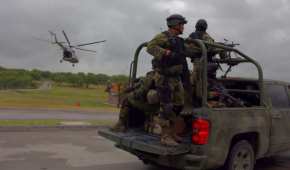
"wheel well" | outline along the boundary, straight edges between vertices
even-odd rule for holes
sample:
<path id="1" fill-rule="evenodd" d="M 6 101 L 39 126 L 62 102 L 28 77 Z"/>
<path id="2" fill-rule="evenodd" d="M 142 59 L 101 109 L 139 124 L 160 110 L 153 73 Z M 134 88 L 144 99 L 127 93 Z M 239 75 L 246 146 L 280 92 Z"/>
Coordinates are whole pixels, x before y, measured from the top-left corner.
<path id="1" fill-rule="evenodd" d="M 238 141 L 245 140 L 246 140 L 252 145 L 255 155 L 257 155 L 258 149 L 258 133 L 256 132 L 247 132 L 249 133 L 244 133 L 235 135 L 232 139 L 231 141 L 231 145 L 230 150 Z"/>

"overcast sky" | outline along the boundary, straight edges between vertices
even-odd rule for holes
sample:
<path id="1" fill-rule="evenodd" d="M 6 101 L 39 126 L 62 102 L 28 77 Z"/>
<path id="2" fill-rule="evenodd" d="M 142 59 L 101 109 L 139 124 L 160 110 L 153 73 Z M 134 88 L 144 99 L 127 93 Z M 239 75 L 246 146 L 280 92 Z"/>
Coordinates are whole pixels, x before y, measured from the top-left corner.
<path id="1" fill-rule="evenodd" d="M 134 51 L 139 44 L 150 39 L 159 32 L 166 29 L 166 17 L 170 14 L 179 13 L 185 16 L 189 22 L 185 27 L 185 33 L 181 36 L 186 37 L 194 30 L 195 22 L 200 18 L 207 19 L 209 26 L 208 31 L 217 41 L 221 41 L 225 38 L 240 43 L 239 48 L 262 64 L 264 71 L 265 77 L 275 79 L 290 81 L 290 26 L 290 1 L 285 0 L 186 0 L 64 0 L 6 0 L 1 2 L 0 11 L 0 65 L 9 68 L 16 68 L 37 69 L 53 71 L 84 72 L 115 74 L 127 74 L 129 70 L 129 64 L 133 57 Z M 73 44 L 106 39 L 106 43 L 85 47 L 89 49 L 97 50 L 97 55 L 84 52 L 77 52 L 81 62 L 74 68 L 68 63 L 59 63 L 61 52 L 58 47 L 35 39 L 38 38 L 49 39 L 48 29 L 56 32 L 59 38 L 64 39 L 60 31 L 65 30 Z M 140 73 L 150 69 L 150 56 L 143 51 L 144 55 L 140 67 Z"/>

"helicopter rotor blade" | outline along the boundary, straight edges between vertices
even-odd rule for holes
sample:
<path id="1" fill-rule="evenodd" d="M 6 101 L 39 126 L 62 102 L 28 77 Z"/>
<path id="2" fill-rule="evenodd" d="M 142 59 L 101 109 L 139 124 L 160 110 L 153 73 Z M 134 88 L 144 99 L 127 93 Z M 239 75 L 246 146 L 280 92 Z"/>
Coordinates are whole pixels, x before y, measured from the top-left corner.
<path id="1" fill-rule="evenodd" d="M 56 34 L 54 32 L 50 31 L 48 31 L 52 36 L 56 36 Z"/>
<path id="2" fill-rule="evenodd" d="M 64 30 L 62 32 L 69 46 L 72 47 L 68 38 Z"/>
<path id="3" fill-rule="evenodd" d="M 106 40 L 101 40 L 103 41 L 99 41 L 88 43 L 87 43 L 76 45 L 78 47 L 89 45 L 95 44 L 99 43 L 106 42 Z"/>
<path id="4" fill-rule="evenodd" d="M 53 39 L 54 39 L 54 42 L 52 43 L 57 43 L 58 41 L 56 35 L 57 34 L 51 31 L 48 31 Z"/>
<path id="5" fill-rule="evenodd" d="M 52 43 L 51 41 L 46 39 L 35 37 L 33 37 L 33 39 L 38 40 L 43 42 Z"/>
<path id="6" fill-rule="evenodd" d="M 85 49 L 77 47 L 72 47 L 78 50 L 84 51 L 88 52 L 97 53 L 97 51 Z"/>

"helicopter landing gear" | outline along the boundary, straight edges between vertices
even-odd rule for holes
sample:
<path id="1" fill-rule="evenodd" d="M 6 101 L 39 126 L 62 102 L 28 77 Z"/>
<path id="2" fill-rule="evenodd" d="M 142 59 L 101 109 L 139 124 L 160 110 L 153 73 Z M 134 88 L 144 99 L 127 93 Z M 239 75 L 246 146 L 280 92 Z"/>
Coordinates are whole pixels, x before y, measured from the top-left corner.
<path id="1" fill-rule="evenodd" d="M 64 62 L 62 61 L 64 60 L 60 60 L 60 63 Z"/>
<path id="2" fill-rule="evenodd" d="M 75 64 L 72 64 L 73 67 L 75 67 Z"/>

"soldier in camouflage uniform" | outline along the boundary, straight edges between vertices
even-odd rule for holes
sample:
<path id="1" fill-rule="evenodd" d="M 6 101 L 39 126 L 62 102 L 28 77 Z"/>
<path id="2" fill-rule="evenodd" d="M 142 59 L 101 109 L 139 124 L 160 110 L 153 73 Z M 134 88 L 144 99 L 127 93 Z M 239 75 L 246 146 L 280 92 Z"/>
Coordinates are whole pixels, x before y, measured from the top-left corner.
<path id="1" fill-rule="evenodd" d="M 184 103 L 184 90 L 183 85 L 181 80 L 189 79 L 189 74 L 185 57 L 182 53 L 184 49 L 184 40 L 180 37 L 178 35 L 182 34 L 184 29 L 184 24 L 187 23 L 186 19 L 182 16 L 178 14 L 175 14 L 168 17 L 167 20 L 168 30 L 157 35 L 148 43 L 147 48 L 147 52 L 153 56 L 152 65 L 155 72 L 154 81 L 157 91 L 160 97 L 160 125 L 162 129 L 161 136 L 161 143 L 165 145 L 176 146 L 177 141 L 181 139 L 174 134 L 172 129 L 174 120 L 177 114 L 179 114 L 183 107 Z M 182 77 L 182 73 L 186 73 L 187 76 Z"/>
<path id="2" fill-rule="evenodd" d="M 214 43 L 214 39 L 206 32 L 208 26 L 206 20 L 202 19 L 199 19 L 196 24 L 195 27 L 195 32 L 191 33 L 189 37 L 189 38 L 196 39 L 204 40 L 210 42 Z"/>
<path id="3" fill-rule="evenodd" d="M 195 31 L 191 33 L 187 40 L 198 39 L 206 41 L 210 43 L 214 43 L 214 40 L 206 31 L 208 27 L 207 21 L 203 19 L 199 19 L 196 24 L 195 27 Z M 193 71 L 193 83 L 196 87 L 195 93 L 198 99 L 199 98 L 201 97 L 201 85 L 202 69 L 202 65 L 200 62 L 199 57 L 195 57 L 195 58 L 193 61 L 193 66 L 194 64 Z M 192 43 L 188 43 L 187 45 L 186 43 L 186 48 L 192 53 L 196 53 L 197 49 L 200 49 L 196 45 Z M 208 62 L 211 62 L 212 58 L 215 54 L 214 49 L 215 51 L 215 49 L 211 47 L 207 47 L 208 53 Z M 201 53 L 197 53 L 198 55 Z"/>
<path id="4" fill-rule="evenodd" d="M 191 33 L 187 39 L 188 40 L 190 40 L 197 39 L 206 41 L 210 43 L 214 43 L 215 42 L 214 40 L 206 31 L 208 27 L 206 20 L 202 19 L 199 19 L 196 24 L 195 27 L 195 31 Z M 208 59 L 211 60 L 211 57 L 216 53 L 212 51 L 216 50 L 215 49 L 211 47 L 207 47 L 208 55 Z M 194 53 L 198 47 L 197 46 L 191 43 L 188 44 L 186 44 L 188 49 L 192 49 L 195 50 Z"/>
<path id="5" fill-rule="evenodd" d="M 119 119 L 117 123 L 112 129 L 113 131 L 118 132 L 124 132 L 126 131 L 128 127 L 127 127 L 130 109 L 131 110 L 134 108 L 144 112 L 146 116 L 153 113 L 158 111 L 159 107 L 159 99 L 156 90 L 153 90 L 154 87 L 153 82 L 153 78 L 154 74 L 152 71 L 148 73 L 147 74 L 145 78 L 140 78 L 137 83 L 135 83 L 133 88 L 123 94 L 123 100 L 121 106 L 119 117 Z"/>

